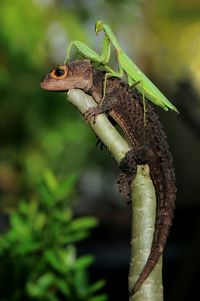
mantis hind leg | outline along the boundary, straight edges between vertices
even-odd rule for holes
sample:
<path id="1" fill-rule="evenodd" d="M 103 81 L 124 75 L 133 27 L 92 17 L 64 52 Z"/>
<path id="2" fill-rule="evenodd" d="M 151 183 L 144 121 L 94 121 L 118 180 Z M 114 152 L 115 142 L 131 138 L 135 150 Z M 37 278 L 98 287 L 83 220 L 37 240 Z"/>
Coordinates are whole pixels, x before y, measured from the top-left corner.
<path id="1" fill-rule="evenodd" d="M 128 82 L 130 86 L 135 87 L 140 84 L 141 86 L 142 96 L 142 100 L 144 112 L 144 125 L 146 125 L 146 121 L 147 105 L 146 100 L 144 94 L 143 83 L 144 82 L 140 80 L 140 81 L 133 82 L 133 79 L 129 77 L 128 78 Z"/>

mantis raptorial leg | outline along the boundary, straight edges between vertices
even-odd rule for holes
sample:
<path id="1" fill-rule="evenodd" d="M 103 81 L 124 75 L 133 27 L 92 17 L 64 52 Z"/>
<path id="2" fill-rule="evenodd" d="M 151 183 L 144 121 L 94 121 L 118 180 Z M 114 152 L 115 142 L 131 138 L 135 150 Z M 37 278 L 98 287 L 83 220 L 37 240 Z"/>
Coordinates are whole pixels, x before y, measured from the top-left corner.
<path id="1" fill-rule="evenodd" d="M 89 59 L 94 62 L 96 62 L 100 64 L 105 65 L 107 64 L 110 58 L 110 41 L 108 37 L 106 35 L 103 40 L 102 46 L 102 50 L 100 55 L 85 44 L 79 41 L 75 41 L 71 42 L 67 50 L 67 54 L 64 63 L 68 62 L 70 58 L 70 54 L 72 50 L 72 48 L 76 48 L 85 58 Z"/>

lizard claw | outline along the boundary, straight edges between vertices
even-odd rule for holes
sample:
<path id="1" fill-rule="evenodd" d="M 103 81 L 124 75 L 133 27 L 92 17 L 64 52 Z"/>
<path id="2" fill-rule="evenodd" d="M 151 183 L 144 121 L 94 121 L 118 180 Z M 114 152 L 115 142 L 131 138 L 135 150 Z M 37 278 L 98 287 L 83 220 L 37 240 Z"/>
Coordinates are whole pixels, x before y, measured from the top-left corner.
<path id="1" fill-rule="evenodd" d="M 91 108 L 90 108 L 84 113 L 83 114 L 85 122 L 87 123 L 91 121 L 93 118 L 93 123 L 97 122 L 96 121 L 97 116 L 101 113 L 100 109 L 97 107 L 93 107 Z"/>

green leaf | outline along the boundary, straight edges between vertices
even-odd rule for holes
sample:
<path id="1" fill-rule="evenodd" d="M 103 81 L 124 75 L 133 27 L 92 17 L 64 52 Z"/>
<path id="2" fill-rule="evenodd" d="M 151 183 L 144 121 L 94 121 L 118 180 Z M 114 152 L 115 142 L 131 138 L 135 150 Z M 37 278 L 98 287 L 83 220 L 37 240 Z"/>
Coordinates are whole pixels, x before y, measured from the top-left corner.
<path id="1" fill-rule="evenodd" d="M 34 199 L 29 202 L 27 202 L 27 210 L 26 215 L 28 215 L 28 219 L 30 217 L 36 216 L 34 215 L 38 212 L 39 208 L 39 205 L 37 200 Z M 25 210 L 25 207 L 24 208 Z"/>
<path id="2" fill-rule="evenodd" d="M 41 231 L 45 225 L 47 221 L 47 215 L 41 212 L 40 214 L 39 211 L 37 215 L 35 215 L 33 222 L 33 226 L 34 230 L 39 231 Z"/>
<path id="3" fill-rule="evenodd" d="M 69 234 L 64 238 L 63 238 L 62 242 L 66 244 L 69 244 L 74 243 L 78 241 L 82 240 L 88 237 L 90 233 L 88 232 L 90 231 L 81 231 L 77 232 L 74 233 L 70 234 Z"/>
<path id="4" fill-rule="evenodd" d="M 27 214 L 28 208 L 28 204 L 25 200 L 21 200 L 18 205 L 18 211 L 22 214 Z"/>
<path id="5" fill-rule="evenodd" d="M 67 179 L 66 179 L 60 184 L 59 185 L 56 192 L 56 197 L 59 199 L 63 199 L 65 196 L 65 198 L 69 196 L 72 191 L 74 187 L 74 185 L 77 180 L 77 174 L 74 173 L 67 177 Z"/>
<path id="6" fill-rule="evenodd" d="M 72 218 L 72 210 L 68 208 L 66 209 L 62 210 L 64 211 L 58 210 L 54 211 L 53 216 L 56 220 L 60 222 L 64 222 L 66 225 Z"/>
<path id="7" fill-rule="evenodd" d="M 54 251 L 56 250 L 48 250 L 44 253 L 44 257 L 49 264 L 54 268 L 59 271 L 62 269 L 62 264 L 60 258 L 59 260 L 58 252 Z"/>
<path id="8" fill-rule="evenodd" d="M 96 218 L 90 217 L 81 217 L 83 218 L 79 218 L 73 221 L 72 222 L 70 228 L 70 230 L 76 231 L 83 230 L 87 230 L 93 227 L 97 226 L 98 222 Z"/>
<path id="9" fill-rule="evenodd" d="M 94 257 L 90 255 L 87 255 L 77 258 L 75 265 L 75 268 L 78 269 L 83 269 L 91 265 L 94 261 Z"/>
<path id="10" fill-rule="evenodd" d="M 45 172 L 43 174 L 43 178 L 46 185 L 49 191 L 53 194 L 57 191 L 58 185 L 57 181 L 53 173 L 50 169 L 45 169 Z"/>
<path id="11" fill-rule="evenodd" d="M 29 253 L 35 252 L 40 249 L 40 245 L 41 246 L 39 242 L 36 242 L 31 240 L 27 241 L 29 240 L 21 242 L 20 242 L 14 247 L 16 248 L 13 248 L 12 252 L 18 255 L 19 253 L 19 255 L 28 256 Z"/>
<path id="12" fill-rule="evenodd" d="M 42 204 L 49 209 L 50 209 L 51 206 L 56 205 L 54 204 L 55 200 L 52 194 L 45 185 L 44 183 L 40 182 L 38 185 L 38 191 L 39 191 Z"/>
<path id="13" fill-rule="evenodd" d="M 87 293 L 91 295 L 91 294 L 95 293 L 104 287 L 106 283 L 104 280 L 100 280 L 90 286 L 87 291 Z"/>
<path id="14" fill-rule="evenodd" d="M 38 279 L 37 285 L 42 289 L 45 289 L 51 285 L 54 281 L 55 277 L 52 273 L 47 273 L 43 275 Z"/>
<path id="15" fill-rule="evenodd" d="M 27 287 L 27 289 L 30 295 L 34 297 L 38 297 L 43 296 L 44 292 L 54 283 L 55 278 L 53 274 L 51 273 L 46 273 L 38 278 L 37 281 L 33 282 L 28 282 Z"/>
<path id="16" fill-rule="evenodd" d="M 85 296 L 89 295 L 87 293 L 87 289 L 89 284 L 88 275 L 86 271 L 86 270 L 81 269 L 77 270 L 76 268 L 74 275 L 74 284 L 76 288 L 76 289 L 79 293 L 81 296 Z"/>
<path id="17" fill-rule="evenodd" d="M 101 294 L 101 295 L 89 298 L 89 300 L 87 301 L 104 301 L 108 300 L 108 296 L 105 294 Z"/>
<path id="18" fill-rule="evenodd" d="M 65 296 L 69 297 L 71 293 L 70 287 L 66 280 L 65 280 L 61 278 L 59 278 L 56 283 L 57 286 L 60 290 Z"/>
<path id="19" fill-rule="evenodd" d="M 77 256 L 75 247 L 73 245 L 69 245 L 69 246 L 66 247 L 68 248 L 62 249 L 59 250 L 59 255 L 63 263 L 63 267 L 66 268 L 74 268 L 74 267 L 76 260 Z"/>
<path id="20" fill-rule="evenodd" d="M 25 240 L 30 238 L 31 232 L 31 231 L 28 225 L 22 218 L 19 214 L 15 213 L 13 213 L 10 218 L 11 228 L 12 228 L 12 232 L 10 232 L 10 238 L 13 239 L 17 239 L 17 238 L 21 241 Z"/>
<path id="21" fill-rule="evenodd" d="M 52 268 L 56 269 L 58 272 L 66 274 L 70 271 L 68 270 L 70 270 L 75 268 L 76 258 L 76 251 L 74 247 L 73 246 L 69 246 L 65 249 L 61 249 L 63 248 L 57 249 L 47 250 L 44 255 L 46 261 L 50 264 Z"/>

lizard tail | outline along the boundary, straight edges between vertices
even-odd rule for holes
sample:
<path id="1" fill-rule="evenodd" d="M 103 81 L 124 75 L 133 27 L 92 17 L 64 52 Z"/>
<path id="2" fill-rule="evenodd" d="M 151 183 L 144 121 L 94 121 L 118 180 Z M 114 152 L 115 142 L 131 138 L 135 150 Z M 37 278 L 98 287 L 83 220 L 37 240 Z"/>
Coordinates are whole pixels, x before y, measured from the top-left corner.
<path id="1" fill-rule="evenodd" d="M 146 263 L 135 284 L 133 288 L 130 293 L 130 297 L 131 296 L 138 291 L 145 280 L 149 275 L 154 268 L 160 257 L 163 252 L 164 246 L 165 246 L 169 230 L 172 222 L 174 205 L 176 193 L 175 179 L 174 172 L 171 166 L 162 166 L 161 170 L 155 170 L 155 169 L 151 171 L 151 176 L 154 184 L 156 188 L 157 202 L 157 212 L 155 226 L 154 234 L 151 248 L 149 256 Z"/>

